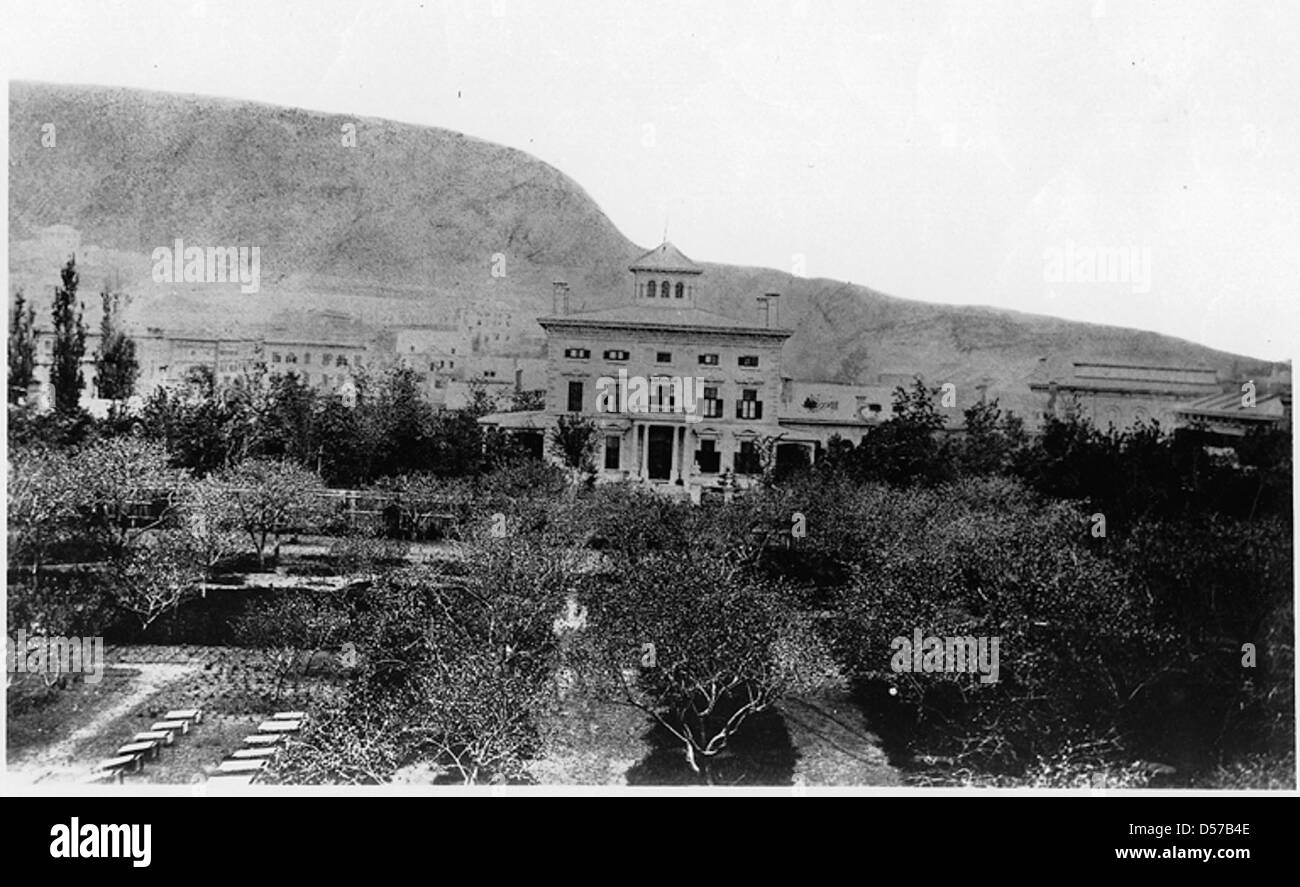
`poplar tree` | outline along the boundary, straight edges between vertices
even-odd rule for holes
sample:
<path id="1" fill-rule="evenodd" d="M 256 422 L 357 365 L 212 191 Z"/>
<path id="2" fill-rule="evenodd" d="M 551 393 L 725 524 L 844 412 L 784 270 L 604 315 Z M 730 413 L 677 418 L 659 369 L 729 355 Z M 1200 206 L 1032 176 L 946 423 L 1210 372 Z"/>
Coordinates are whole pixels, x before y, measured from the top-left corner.
<path id="1" fill-rule="evenodd" d="M 139 369 L 135 343 L 122 329 L 119 322 L 120 295 L 104 292 L 100 294 L 103 304 L 103 317 L 101 323 L 101 342 L 96 358 L 96 378 L 100 397 L 116 401 L 125 400 L 133 395 Z"/>
<path id="2" fill-rule="evenodd" d="M 8 340 L 9 375 L 8 380 L 9 404 L 17 404 L 26 396 L 28 389 L 34 378 L 35 356 L 34 306 L 26 304 L 22 291 L 18 290 L 16 296 L 11 318 Z"/>
<path id="3" fill-rule="evenodd" d="M 61 271 L 62 285 L 56 288 L 52 312 L 54 335 L 51 382 L 54 392 L 54 407 L 58 413 L 74 413 L 79 409 L 81 393 L 86 383 L 80 365 L 85 352 L 86 330 L 81 306 L 76 304 L 76 294 L 79 281 L 74 254 Z"/>

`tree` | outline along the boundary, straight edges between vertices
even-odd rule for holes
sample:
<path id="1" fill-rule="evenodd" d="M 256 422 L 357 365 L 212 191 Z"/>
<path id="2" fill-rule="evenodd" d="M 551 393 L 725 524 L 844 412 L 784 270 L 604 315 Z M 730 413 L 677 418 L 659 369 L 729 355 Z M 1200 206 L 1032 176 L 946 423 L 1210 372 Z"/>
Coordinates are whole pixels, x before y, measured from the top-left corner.
<path id="1" fill-rule="evenodd" d="M 713 784 L 712 763 L 750 716 L 765 710 L 795 686 L 800 674 L 799 659 L 782 651 L 799 633 L 787 590 L 742 574 L 718 558 L 696 559 L 672 553 L 642 559 L 634 571 L 628 571 L 616 593 L 590 593 L 586 603 L 592 618 L 591 655 L 598 681 L 615 690 L 615 697 L 647 714 L 679 742 L 689 768 L 705 784 Z"/>
<path id="2" fill-rule="evenodd" d="M 103 315 L 101 323 L 101 340 L 95 362 L 97 387 L 101 398 L 117 401 L 125 400 L 133 395 L 139 369 L 135 343 L 120 326 L 120 295 L 103 292 L 101 296 L 103 307 Z"/>
<path id="3" fill-rule="evenodd" d="M 80 406 L 80 397 L 85 384 L 81 363 L 85 353 L 86 328 L 82 319 L 82 308 L 75 302 L 79 278 L 73 255 L 61 271 L 62 286 L 56 288 L 52 311 L 54 337 L 51 382 L 54 392 L 54 404 L 56 412 L 70 414 L 77 412 Z"/>
<path id="4" fill-rule="evenodd" d="M 545 389 L 528 389 L 516 388 L 513 393 L 508 411 L 514 412 L 523 411 L 537 411 L 545 409 Z"/>
<path id="5" fill-rule="evenodd" d="M 591 474 L 595 470 L 594 457 L 598 442 L 597 430 L 594 422 L 576 413 L 560 415 L 556 425 L 549 431 L 548 440 L 551 451 L 574 475 Z"/>
<path id="6" fill-rule="evenodd" d="M 8 380 L 10 404 L 17 404 L 23 401 L 34 378 L 36 345 L 34 325 L 35 307 L 27 304 L 20 289 L 16 295 L 11 317 L 8 341 L 9 376 Z"/>
<path id="7" fill-rule="evenodd" d="M 15 562 L 24 564 L 30 573 L 32 584 L 39 584 L 40 572 L 51 550 L 68 535 L 76 514 L 78 483 L 65 455 L 39 448 L 10 453 L 7 492 L 7 528 L 9 557 Z"/>
<path id="8" fill-rule="evenodd" d="M 573 576 L 574 559 L 528 545 L 500 542 L 474 550 L 459 570 L 427 565 L 387 573 L 372 586 L 358 590 L 352 636 L 359 665 L 341 707 L 315 720 L 275 763 L 275 777 L 285 782 L 375 784 L 387 781 L 402 764 L 425 761 L 464 784 L 520 780 L 539 744 L 535 720 L 543 707 L 557 649 L 553 625 Z"/>
<path id="9" fill-rule="evenodd" d="M 178 390 L 158 388 L 145 400 L 140 419 L 147 434 L 164 442 L 174 464 L 202 476 L 228 468 L 242 460 L 251 448 L 257 423 L 260 393 L 251 380 L 230 385 L 217 386 L 211 367 L 200 366 L 190 369 Z"/>
<path id="10" fill-rule="evenodd" d="M 259 568 L 265 568 L 267 542 L 274 537 L 277 554 L 282 534 L 312 519 L 313 494 L 320 486 L 319 476 L 289 462 L 263 459 L 250 459 L 221 475 L 220 479 L 234 507 L 239 525 L 249 540 L 258 559 Z"/>
<path id="11" fill-rule="evenodd" d="M 854 461 L 856 472 L 860 479 L 879 480 L 902 485 L 919 482 L 936 483 L 948 479 L 949 467 L 943 457 L 944 453 L 935 436 L 946 423 L 945 417 L 937 411 L 934 399 L 940 389 L 928 389 L 920 377 L 916 377 L 912 388 L 896 387 L 893 396 L 893 414 L 890 419 L 868 431 L 857 448 Z"/>
<path id="12" fill-rule="evenodd" d="M 74 453 L 69 460 L 75 481 L 81 533 L 102 548 L 111 560 L 123 560 L 144 535 L 168 525 L 174 516 L 177 497 L 185 478 L 185 472 L 170 467 L 166 450 L 158 443 L 131 436 L 100 439 Z"/>
<path id="13" fill-rule="evenodd" d="M 118 607 L 136 617 L 144 630 L 162 615 L 177 608 L 182 601 L 194 594 L 203 578 L 202 567 L 189 557 L 181 539 L 177 537 L 174 530 L 144 538 L 113 565 L 111 593 Z"/>
<path id="14" fill-rule="evenodd" d="M 272 596 L 259 602 L 236 623 L 236 635 L 241 642 L 261 649 L 266 656 L 276 677 L 275 698 L 280 699 L 286 677 L 295 675 L 295 690 L 298 680 L 309 672 L 316 654 L 342 643 L 347 634 L 349 615 L 344 596 L 314 591 L 296 591 Z"/>
<path id="15" fill-rule="evenodd" d="M 185 485 L 180 497 L 179 543 L 209 578 L 217 564 L 238 551 L 242 544 L 242 530 L 237 514 L 222 485 L 215 478 L 210 477 L 195 480 Z"/>

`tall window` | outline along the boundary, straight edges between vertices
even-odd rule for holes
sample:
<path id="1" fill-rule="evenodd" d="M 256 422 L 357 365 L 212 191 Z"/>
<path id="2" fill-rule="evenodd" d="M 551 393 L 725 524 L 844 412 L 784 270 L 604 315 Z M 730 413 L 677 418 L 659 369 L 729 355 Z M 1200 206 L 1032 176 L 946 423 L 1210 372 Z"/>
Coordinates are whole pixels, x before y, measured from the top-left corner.
<path id="1" fill-rule="evenodd" d="M 758 449 L 754 441 L 742 441 L 736 455 L 734 469 L 737 474 L 751 475 L 760 473 L 760 465 Z"/>
<path id="2" fill-rule="evenodd" d="M 718 388 L 711 386 L 705 386 L 703 392 L 704 418 L 721 418 L 723 414 L 723 402 L 718 396 Z"/>
<path id="3" fill-rule="evenodd" d="M 604 457 L 604 468 L 610 470 L 618 470 L 620 467 L 620 437 L 616 435 L 607 435 L 605 438 Z"/>
<path id="4" fill-rule="evenodd" d="M 684 297 L 685 288 L 684 283 L 678 282 L 675 286 L 675 297 L 678 299 L 683 299 Z"/>
<path id="5" fill-rule="evenodd" d="M 762 419 L 762 402 L 758 400 L 758 389 L 741 389 L 741 399 L 737 402 L 736 411 L 736 419 L 758 420 Z"/>
<path id="6" fill-rule="evenodd" d="M 660 296 L 662 299 L 666 299 L 670 297 L 670 282 L 664 280 L 661 285 Z"/>
<path id="7" fill-rule="evenodd" d="M 646 294 L 648 298 L 656 298 L 657 286 L 656 281 L 650 280 L 647 284 Z"/>
<path id="8" fill-rule="evenodd" d="M 583 407 L 583 382 L 579 381 L 570 381 L 568 384 L 568 412 L 581 412 Z"/>
<path id="9" fill-rule="evenodd" d="M 717 449 L 716 442 L 710 438 L 700 441 L 700 446 L 695 455 L 696 463 L 701 473 L 708 474 L 717 474 L 720 467 L 720 453 Z"/>

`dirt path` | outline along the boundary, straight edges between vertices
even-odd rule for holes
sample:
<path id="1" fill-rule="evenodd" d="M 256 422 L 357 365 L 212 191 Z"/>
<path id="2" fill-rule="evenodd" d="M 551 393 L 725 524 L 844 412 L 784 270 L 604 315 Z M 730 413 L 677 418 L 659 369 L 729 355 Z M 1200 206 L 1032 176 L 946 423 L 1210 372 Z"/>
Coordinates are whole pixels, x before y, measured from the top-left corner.
<path id="1" fill-rule="evenodd" d="M 902 776 L 889 763 L 877 737 L 869 731 L 867 723 L 860 710 L 847 697 L 830 695 L 786 699 L 779 706 L 794 746 L 799 755 L 794 774 L 794 784 L 812 786 L 890 786 L 903 784 Z"/>
<path id="2" fill-rule="evenodd" d="M 58 741 L 31 751 L 7 763 L 6 782 L 17 786 L 56 782 L 88 782 L 93 773 L 93 768 L 97 761 L 77 757 L 77 749 L 82 743 L 103 733 L 115 730 L 114 723 L 123 718 L 139 704 L 172 683 L 187 678 L 202 667 L 202 663 L 132 663 L 128 666 L 110 667 L 108 671 L 127 669 L 138 673 L 131 677 L 128 691 L 113 695 L 111 703 L 96 712 L 90 720 Z M 133 730 L 119 729 L 125 742 Z"/>

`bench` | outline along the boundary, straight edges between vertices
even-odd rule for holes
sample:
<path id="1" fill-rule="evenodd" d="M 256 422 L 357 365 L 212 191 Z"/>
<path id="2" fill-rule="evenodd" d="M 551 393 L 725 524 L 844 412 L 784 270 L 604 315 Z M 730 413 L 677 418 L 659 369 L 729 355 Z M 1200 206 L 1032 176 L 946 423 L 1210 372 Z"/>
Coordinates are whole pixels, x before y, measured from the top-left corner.
<path id="1" fill-rule="evenodd" d="M 209 782 L 217 786 L 250 785 L 254 783 L 257 773 L 217 772 L 210 775 Z"/>
<path id="2" fill-rule="evenodd" d="M 243 740 L 244 744 L 249 746 L 262 747 L 278 745 L 284 738 L 284 734 L 272 733 L 265 733 L 245 736 Z"/>
<path id="3" fill-rule="evenodd" d="M 261 723 L 257 730 L 262 733 L 287 733 L 300 731 L 301 725 L 301 721 L 277 720 L 269 720 Z"/>
<path id="4" fill-rule="evenodd" d="M 188 734 L 189 730 L 189 722 L 182 720 L 163 720 L 152 724 L 149 730 L 156 731 L 163 730 L 174 731 L 178 731 L 182 734 Z"/>
<path id="5" fill-rule="evenodd" d="M 232 752 L 228 758 L 238 760 L 253 760 L 273 757 L 278 751 L 278 746 L 263 746 L 254 748 L 242 748 Z"/>
<path id="6" fill-rule="evenodd" d="M 170 730 L 151 730 L 135 734 L 132 738 L 131 742 L 155 741 L 160 742 L 164 745 L 172 745 L 174 741 L 174 732 Z"/>
<path id="7" fill-rule="evenodd" d="M 278 712 L 272 715 L 271 719 L 279 721 L 305 721 L 307 717 L 306 712 L 298 711 L 287 711 L 285 712 Z"/>
<path id="8" fill-rule="evenodd" d="M 218 766 L 218 771 L 222 773 L 255 773 L 263 769 L 267 763 L 266 759 L 246 760 L 236 760 L 223 760 Z"/>
<path id="9" fill-rule="evenodd" d="M 95 771 L 96 778 L 111 777 L 119 782 L 123 781 L 125 773 L 138 771 L 140 765 L 139 756 L 127 754 L 115 757 L 100 762 Z"/>
<path id="10" fill-rule="evenodd" d="M 167 711 L 164 715 L 164 720 L 172 721 L 173 720 L 192 721 L 197 724 L 202 722 L 202 709 L 196 708 L 191 709 L 180 709 Z"/>
<path id="11" fill-rule="evenodd" d="M 157 758 L 160 745 L 159 741 L 153 740 L 142 741 L 129 743 L 117 748 L 116 756 L 127 756 Z"/>

